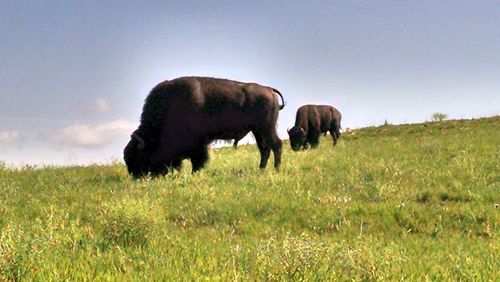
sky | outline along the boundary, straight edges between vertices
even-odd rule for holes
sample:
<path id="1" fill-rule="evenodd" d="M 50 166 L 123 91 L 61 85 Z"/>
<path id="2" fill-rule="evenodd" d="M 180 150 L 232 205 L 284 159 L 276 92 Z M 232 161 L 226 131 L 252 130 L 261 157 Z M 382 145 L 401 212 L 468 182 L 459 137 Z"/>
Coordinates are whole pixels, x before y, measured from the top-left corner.
<path id="1" fill-rule="evenodd" d="M 500 114 L 500 1 L 257 1 L 8 1 L 2 1 L 0 12 L 0 161 L 8 165 L 64 165 L 106 163 L 122 159 L 122 153 L 131 133 L 138 125 L 144 100 L 151 89 L 161 81 L 183 76 L 208 76 L 225 78 L 271 86 L 283 92 L 287 105 L 280 113 L 277 132 L 282 139 L 287 139 L 286 129 L 293 126 L 297 108 L 305 104 L 330 104 L 343 112 L 342 128 L 355 128 L 382 124 L 386 121 L 392 124 L 423 122 L 430 120 L 433 113 L 440 112 L 453 119 L 485 117 Z"/>

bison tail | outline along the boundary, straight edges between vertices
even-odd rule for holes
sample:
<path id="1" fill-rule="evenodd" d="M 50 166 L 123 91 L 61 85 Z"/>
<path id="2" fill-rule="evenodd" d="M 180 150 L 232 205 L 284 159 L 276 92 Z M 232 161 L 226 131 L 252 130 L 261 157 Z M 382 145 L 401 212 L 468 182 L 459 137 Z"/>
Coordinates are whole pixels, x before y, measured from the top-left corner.
<path id="1" fill-rule="evenodd" d="M 282 104 L 281 104 L 279 109 L 281 110 L 285 107 L 285 103 L 286 104 L 282 95 L 277 89 L 273 88 L 272 89 L 273 91 L 279 95 L 282 101 Z"/>
<path id="2" fill-rule="evenodd" d="M 342 129 L 341 124 L 341 114 L 339 113 L 338 121 L 337 119 L 336 121 L 335 114 L 335 109 L 333 108 L 329 109 L 331 110 L 332 119 L 335 121 L 336 125 L 336 126 L 338 129 L 338 130 Z"/>

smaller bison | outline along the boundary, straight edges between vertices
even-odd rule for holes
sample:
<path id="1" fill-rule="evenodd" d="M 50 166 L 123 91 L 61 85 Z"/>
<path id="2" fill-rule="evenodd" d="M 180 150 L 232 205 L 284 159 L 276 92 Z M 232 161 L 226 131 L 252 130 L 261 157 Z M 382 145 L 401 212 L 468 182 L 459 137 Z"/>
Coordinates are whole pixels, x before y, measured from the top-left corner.
<path id="1" fill-rule="evenodd" d="M 296 115 L 295 126 L 288 130 L 288 133 L 292 150 L 296 151 L 307 148 L 309 143 L 313 149 L 319 144 L 319 137 L 322 132 L 325 136 L 327 131 L 329 131 L 333 139 L 333 145 L 336 145 L 337 141 L 340 137 L 341 119 L 341 113 L 333 107 L 328 105 L 305 105 L 298 108 Z"/>

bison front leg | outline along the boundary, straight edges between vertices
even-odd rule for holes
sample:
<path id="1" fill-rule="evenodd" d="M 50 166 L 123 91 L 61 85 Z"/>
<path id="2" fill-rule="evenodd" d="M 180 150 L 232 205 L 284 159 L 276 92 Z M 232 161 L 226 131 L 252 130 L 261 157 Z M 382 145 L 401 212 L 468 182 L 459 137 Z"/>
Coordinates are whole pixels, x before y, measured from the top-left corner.
<path id="1" fill-rule="evenodd" d="M 209 158 L 207 146 L 205 145 L 201 146 L 196 149 L 191 153 L 190 157 L 192 164 L 192 172 L 195 172 L 199 170 L 204 167 Z"/>
<path id="2" fill-rule="evenodd" d="M 182 166 L 182 159 L 180 158 L 175 158 L 172 160 L 166 165 L 165 166 L 162 172 L 162 175 L 165 175 L 176 170 L 178 171 L 181 170 Z"/>
<path id="3" fill-rule="evenodd" d="M 311 133 L 311 135 L 309 139 L 309 140 L 308 144 L 309 142 L 311 146 L 311 148 L 316 148 L 319 144 L 320 133 L 318 132 L 313 132 L 315 133 Z"/>

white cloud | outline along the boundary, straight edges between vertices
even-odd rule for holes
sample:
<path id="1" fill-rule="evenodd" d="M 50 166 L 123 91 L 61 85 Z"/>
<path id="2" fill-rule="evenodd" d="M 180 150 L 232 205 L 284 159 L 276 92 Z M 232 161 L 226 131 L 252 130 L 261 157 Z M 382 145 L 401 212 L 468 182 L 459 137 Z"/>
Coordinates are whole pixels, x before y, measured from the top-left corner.
<path id="1" fill-rule="evenodd" d="M 110 110 L 111 109 L 106 99 L 102 98 L 98 98 L 92 105 L 87 108 L 87 112 L 106 112 Z"/>
<path id="2" fill-rule="evenodd" d="M 60 144 L 78 147 L 84 147 L 88 148 L 97 147 L 101 147 L 111 142 L 118 137 L 128 136 L 137 126 L 137 124 L 121 119 L 120 119 L 109 122 L 95 125 L 74 124 L 59 130 L 53 133 L 49 133 L 47 136 L 50 141 Z"/>
<path id="3" fill-rule="evenodd" d="M 21 134 L 16 130 L 12 130 L 14 131 L 0 131 L 0 143 L 5 144 L 13 143 L 20 140 Z"/>

